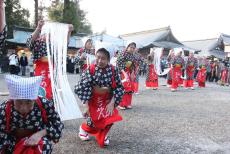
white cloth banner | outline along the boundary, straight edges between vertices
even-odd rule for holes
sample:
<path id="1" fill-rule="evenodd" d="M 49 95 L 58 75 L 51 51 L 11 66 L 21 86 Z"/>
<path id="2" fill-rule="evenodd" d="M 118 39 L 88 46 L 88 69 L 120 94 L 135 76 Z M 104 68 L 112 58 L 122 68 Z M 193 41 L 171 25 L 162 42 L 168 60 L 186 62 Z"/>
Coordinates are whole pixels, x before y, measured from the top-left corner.
<path id="1" fill-rule="evenodd" d="M 150 50 L 154 50 L 149 52 L 154 52 L 154 58 L 153 62 L 156 70 L 156 72 L 158 76 L 162 76 L 167 74 L 169 72 L 170 68 L 164 69 L 164 72 L 162 72 L 161 67 L 161 58 L 163 50 L 163 48 L 154 48 L 156 49 L 152 49 Z"/>
<path id="2" fill-rule="evenodd" d="M 67 49 L 67 45 L 68 25 L 59 23 L 46 22 L 42 29 L 41 33 L 46 35 L 46 41 L 48 57 L 50 75 L 52 87 L 53 99 L 55 104 L 55 108 L 56 110 L 59 114 L 62 121 L 67 120 L 75 119 L 78 118 L 82 118 L 82 114 L 79 108 L 78 104 L 72 91 L 69 84 L 66 72 L 66 63 Z"/>
<path id="3" fill-rule="evenodd" d="M 95 55 L 92 55 L 87 53 L 87 54 L 85 55 L 87 64 L 88 68 L 91 64 L 95 64 L 96 63 L 96 59 Z"/>

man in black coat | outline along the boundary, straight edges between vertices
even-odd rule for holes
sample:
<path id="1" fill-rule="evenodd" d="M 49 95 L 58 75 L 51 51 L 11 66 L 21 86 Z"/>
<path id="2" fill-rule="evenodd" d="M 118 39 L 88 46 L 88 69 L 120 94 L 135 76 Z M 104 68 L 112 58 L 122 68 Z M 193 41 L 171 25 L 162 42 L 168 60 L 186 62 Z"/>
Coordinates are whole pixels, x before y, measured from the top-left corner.
<path id="1" fill-rule="evenodd" d="M 26 67 L 28 64 L 27 55 L 26 57 L 25 53 L 22 53 L 22 57 L 21 55 L 20 60 L 19 62 L 21 67 L 22 72 L 22 76 L 25 76 L 26 72 Z"/>

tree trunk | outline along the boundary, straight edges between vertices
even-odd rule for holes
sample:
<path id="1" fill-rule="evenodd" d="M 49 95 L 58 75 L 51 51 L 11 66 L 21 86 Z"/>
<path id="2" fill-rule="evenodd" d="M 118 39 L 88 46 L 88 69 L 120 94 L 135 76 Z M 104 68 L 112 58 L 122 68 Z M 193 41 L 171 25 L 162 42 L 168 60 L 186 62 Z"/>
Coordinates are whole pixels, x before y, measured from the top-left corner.
<path id="1" fill-rule="evenodd" d="M 66 22 L 66 18 L 67 14 L 66 13 L 68 9 L 70 4 L 70 0 L 64 0 L 64 4 L 63 15 L 63 22 Z"/>
<path id="2" fill-rule="evenodd" d="M 38 0 L 34 0 L 35 4 L 35 22 L 34 23 L 36 27 L 38 23 Z"/>

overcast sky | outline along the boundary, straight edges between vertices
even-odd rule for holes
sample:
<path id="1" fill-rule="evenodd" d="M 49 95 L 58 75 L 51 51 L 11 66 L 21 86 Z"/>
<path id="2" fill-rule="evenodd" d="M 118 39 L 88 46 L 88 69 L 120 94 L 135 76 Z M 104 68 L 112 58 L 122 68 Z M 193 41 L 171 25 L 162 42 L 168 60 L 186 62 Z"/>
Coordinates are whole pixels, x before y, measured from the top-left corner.
<path id="1" fill-rule="evenodd" d="M 225 33 L 230 35 L 230 0 L 81 0 L 80 7 L 87 12 L 87 17 L 88 21 L 92 24 L 93 32 L 99 32 L 106 30 L 108 34 L 116 36 L 122 34 L 147 30 L 170 26 L 175 37 L 180 41 L 200 39 L 211 38 L 218 37 L 220 33 Z M 28 3 L 28 1 L 32 2 L 32 0 L 21 0 L 24 6 L 28 8 L 33 11 L 33 5 Z"/>

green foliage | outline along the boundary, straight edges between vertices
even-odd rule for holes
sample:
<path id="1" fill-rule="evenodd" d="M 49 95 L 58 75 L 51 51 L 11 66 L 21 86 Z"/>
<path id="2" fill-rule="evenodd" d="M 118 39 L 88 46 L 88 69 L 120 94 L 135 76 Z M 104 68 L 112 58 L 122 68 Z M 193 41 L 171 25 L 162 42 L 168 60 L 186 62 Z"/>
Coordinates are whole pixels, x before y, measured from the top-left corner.
<path id="1" fill-rule="evenodd" d="M 79 9 L 77 8 L 75 3 L 71 1 L 69 3 L 68 2 L 64 8 L 63 13 L 63 21 L 64 23 L 73 24 L 75 30 L 79 30 L 80 24 L 80 18 L 77 10 Z"/>
<path id="2" fill-rule="evenodd" d="M 6 4 L 5 11 L 6 17 L 6 21 L 8 28 L 8 37 L 11 38 L 13 37 L 13 26 L 15 25 L 25 27 L 30 27 L 30 21 L 29 23 L 28 19 L 30 15 L 29 10 L 22 8 L 20 4 L 19 0 L 6 0 L 5 3 Z"/>
<path id="3" fill-rule="evenodd" d="M 62 11 L 64 8 L 64 4 L 62 3 L 60 3 L 54 6 L 49 7 L 48 10 L 48 18 L 53 21 L 62 22 L 63 18 L 63 11 Z"/>
<path id="4" fill-rule="evenodd" d="M 75 33 L 83 33 L 90 34 L 92 33 L 91 26 L 86 19 L 84 11 L 80 9 L 80 5 L 79 7 L 78 1 L 72 2 L 74 1 L 65 0 L 65 2 L 60 2 L 56 0 L 57 1 L 53 1 L 52 5 L 48 8 L 48 16 L 50 20 L 60 22 L 71 24 L 73 24 Z"/>

